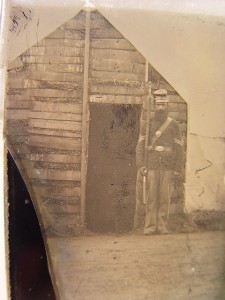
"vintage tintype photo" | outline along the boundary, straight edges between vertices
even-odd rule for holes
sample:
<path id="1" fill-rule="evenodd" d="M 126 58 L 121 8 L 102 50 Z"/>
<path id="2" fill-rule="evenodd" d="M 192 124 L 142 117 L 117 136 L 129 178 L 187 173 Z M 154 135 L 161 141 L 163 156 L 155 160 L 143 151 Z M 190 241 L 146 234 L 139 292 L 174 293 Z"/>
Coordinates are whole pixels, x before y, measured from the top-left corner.
<path id="1" fill-rule="evenodd" d="M 24 191 L 24 211 L 29 206 L 37 216 L 47 255 L 49 269 L 55 295 L 48 293 L 48 298 L 62 300 L 85 299 L 224 299 L 224 230 L 225 226 L 223 173 L 224 165 L 222 150 L 222 136 L 216 137 L 214 132 L 204 128 L 210 108 L 207 101 L 193 104 L 195 99 L 186 87 L 198 84 L 197 79 L 184 77 L 181 82 L 166 75 L 191 65 L 183 59 L 183 65 L 168 68 L 173 56 L 179 60 L 182 45 L 174 42 L 173 35 L 163 34 L 157 21 L 175 19 L 170 13 L 149 12 L 149 15 L 123 11 L 127 23 L 123 23 L 123 13 L 102 9 L 79 7 L 59 18 L 55 25 L 40 29 L 42 20 L 32 7 L 13 6 L 10 11 L 9 38 L 14 41 L 35 23 L 32 37 L 26 33 L 27 45 L 23 45 L 18 55 L 15 48 L 8 63 L 5 106 L 5 126 L 4 130 L 9 162 L 9 175 L 18 172 L 18 179 Z M 15 299 L 37 299 L 35 277 L 32 283 L 21 285 L 19 279 L 11 283 L 11 292 Z M 9 179 L 9 204 L 11 198 L 15 200 L 16 180 Z M 192 28 L 192 18 L 182 16 L 183 27 Z M 20 271 L 20 266 L 11 269 L 16 279 Z M 142 39 L 138 35 L 138 24 L 142 24 Z M 211 145 L 210 135 L 218 147 L 213 149 Z M 141 19 L 149 21 L 149 28 L 143 25 Z M 133 18 L 137 26 L 127 24 Z M 173 42 L 173 52 L 169 47 L 170 38 Z M 161 47 L 159 52 L 156 46 L 160 43 L 166 47 Z M 195 56 L 189 60 L 194 64 Z M 15 251 L 11 242 L 11 252 Z M 166 61 L 167 65 L 161 74 Z"/>

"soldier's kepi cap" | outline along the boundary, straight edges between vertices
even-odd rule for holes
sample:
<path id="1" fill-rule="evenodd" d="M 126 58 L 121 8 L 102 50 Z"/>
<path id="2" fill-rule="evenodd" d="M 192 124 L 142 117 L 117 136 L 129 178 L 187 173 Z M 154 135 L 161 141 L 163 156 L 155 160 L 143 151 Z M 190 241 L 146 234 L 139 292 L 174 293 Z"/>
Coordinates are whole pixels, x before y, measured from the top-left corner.
<path id="1" fill-rule="evenodd" d="M 158 89 L 160 90 L 157 90 L 153 93 L 154 97 L 155 103 L 168 103 L 169 101 L 167 90 L 163 89 Z"/>

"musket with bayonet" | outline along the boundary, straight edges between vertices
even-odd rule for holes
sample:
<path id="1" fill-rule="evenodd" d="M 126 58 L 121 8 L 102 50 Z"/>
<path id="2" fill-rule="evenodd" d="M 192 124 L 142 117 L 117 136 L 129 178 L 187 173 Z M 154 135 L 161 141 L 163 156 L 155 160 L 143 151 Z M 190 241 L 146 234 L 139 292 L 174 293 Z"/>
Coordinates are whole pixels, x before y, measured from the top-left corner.
<path id="1" fill-rule="evenodd" d="M 146 107 L 147 111 L 146 122 L 145 136 L 144 153 L 144 166 L 147 168 L 144 170 L 143 177 L 143 203 L 146 204 L 147 200 L 147 175 L 148 157 L 148 153 L 149 135 L 150 118 L 151 106 L 152 101 L 151 86 L 151 82 L 149 82 L 147 83 L 148 89 L 148 94 L 146 97 Z"/>

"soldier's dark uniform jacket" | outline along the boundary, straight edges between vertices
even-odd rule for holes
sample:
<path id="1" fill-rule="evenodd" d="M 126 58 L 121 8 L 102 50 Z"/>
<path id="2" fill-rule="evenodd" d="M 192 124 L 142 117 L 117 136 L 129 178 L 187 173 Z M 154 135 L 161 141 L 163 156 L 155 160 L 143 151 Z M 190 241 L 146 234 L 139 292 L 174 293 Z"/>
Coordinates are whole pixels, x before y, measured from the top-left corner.
<path id="1" fill-rule="evenodd" d="M 149 126 L 148 145 L 148 152 L 147 165 L 145 165 L 145 137 L 146 121 L 142 119 L 141 126 L 141 132 L 138 143 L 136 149 L 136 163 L 138 168 L 145 166 L 149 169 L 156 169 L 160 168 L 163 170 L 171 170 L 176 172 L 181 173 L 183 168 L 183 144 L 179 125 L 173 118 L 165 129 L 157 139 L 153 145 L 151 146 L 153 138 L 159 129 L 161 125 L 154 117 L 150 122 Z M 161 151 L 157 151 L 159 145 L 161 147 Z"/>

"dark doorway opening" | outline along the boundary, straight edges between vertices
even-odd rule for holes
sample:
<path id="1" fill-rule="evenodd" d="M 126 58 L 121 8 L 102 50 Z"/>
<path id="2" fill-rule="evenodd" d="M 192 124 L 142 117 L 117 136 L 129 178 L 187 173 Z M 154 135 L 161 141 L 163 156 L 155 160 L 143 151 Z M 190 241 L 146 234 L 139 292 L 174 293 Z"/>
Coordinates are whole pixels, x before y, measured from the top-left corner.
<path id="1" fill-rule="evenodd" d="M 11 300 L 44 299 L 56 300 L 51 280 L 49 274 L 45 249 L 37 217 L 30 197 L 24 182 L 14 161 L 11 155 L 8 153 L 7 157 L 8 163 L 8 178 L 9 190 L 8 194 L 9 210 L 9 240 L 10 262 L 10 274 L 11 296 Z"/>
<path id="2" fill-rule="evenodd" d="M 137 105 L 92 104 L 90 106 L 89 148 L 87 186 L 86 212 L 87 228 L 92 231 L 103 232 L 115 232 L 128 231 L 133 228 L 133 223 L 135 204 L 135 186 L 136 178 L 135 149 L 139 133 L 139 123 L 141 106 Z"/>

